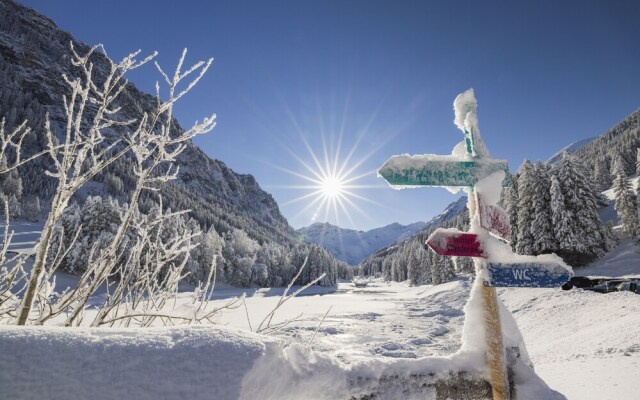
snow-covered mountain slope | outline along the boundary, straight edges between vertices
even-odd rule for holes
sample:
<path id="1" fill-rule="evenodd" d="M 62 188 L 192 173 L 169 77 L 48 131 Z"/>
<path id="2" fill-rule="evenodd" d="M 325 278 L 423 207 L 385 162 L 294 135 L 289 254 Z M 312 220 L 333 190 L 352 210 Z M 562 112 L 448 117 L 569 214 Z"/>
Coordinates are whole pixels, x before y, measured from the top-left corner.
<path id="1" fill-rule="evenodd" d="M 73 42 L 75 50 L 82 54 L 87 51 L 88 47 L 57 27 L 53 21 L 11 0 L 0 0 L 0 116 L 6 116 L 8 128 L 28 118 L 36 136 L 29 137 L 26 146 L 30 152 L 38 151 L 45 144 L 41 130 L 47 112 L 54 126 L 60 130 L 65 125 L 62 97 L 68 89 L 62 78 L 63 73 L 72 78 L 77 73 L 70 63 L 69 44 Z M 177 161 L 180 168 L 179 180 L 163 186 L 161 191 L 164 204 L 174 210 L 191 209 L 191 214 L 203 227 L 214 226 L 218 232 L 226 232 L 233 228 L 242 229 L 259 242 L 277 242 L 283 244 L 298 243 L 295 233 L 281 213 L 273 197 L 262 190 L 253 176 L 235 173 L 221 161 L 212 159 L 190 142 Z M 25 196 L 38 196 L 43 199 L 43 209 L 53 193 L 53 182 L 42 173 L 50 161 L 44 156 L 20 169 Z M 154 107 L 155 101 L 153 97 L 140 91 L 130 83 L 118 100 L 122 119 L 137 118 Z M 116 196 L 124 202 L 131 184 L 131 162 L 124 157 L 104 173 L 115 175 L 124 182 L 124 190 Z M 105 185 L 101 180 L 105 176 L 96 176 L 95 180 L 89 183 L 76 199 L 81 201 L 88 195 L 106 195 Z M 92 58 L 95 76 L 103 76 L 107 67 L 103 56 L 95 54 Z M 112 141 L 119 137 L 119 132 L 115 127 L 110 134 Z M 176 130 L 182 129 L 176 120 Z"/>
<path id="2" fill-rule="evenodd" d="M 617 157 L 621 157 L 625 162 L 628 174 L 635 172 L 633 167 L 636 161 L 637 150 L 640 146 L 640 108 L 626 117 L 620 122 L 590 142 L 574 150 L 573 154 L 582 161 L 588 173 L 597 180 L 601 174 L 609 176 L 613 162 Z"/>
<path id="3" fill-rule="evenodd" d="M 446 207 L 444 211 L 427 222 L 424 227 L 423 230 L 439 226 L 443 223 L 450 221 L 459 216 L 462 212 L 466 211 L 467 201 L 467 196 L 462 196 L 456 201 L 451 203 Z"/>
<path id="4" fill-rule="evenodd" d="M 598 138 L 596 137 L 591 137 L 585 139 L 579 140 L 570 144 L 557 152 L 547 160 L 547 163 L 551 164 L 555 163 L 561 159 L 564 152 L 573 153 L 579 149 L 587 145 Z"/>
<path id="5" fill-rule="evenodd" d="M 411 242 L 416 241 L 420 242 L 418 247 L 422 247 L 426 239 L 435 228 L 452 223 L 463 215 L 466 211 L 467 197 L 463 196 L 457 200 L 449 204 L 442 213 L 436 216 L 424 224 L 422 228 L 412 236 L 402 241 L 393 243 L 376 251 L 363 260 L 363 264 L 371 264 L 378 263 L 390 256 L 400 253 L 407 253 L 411 251 Z"/>
<path id="6" fill-rule="evenodd" d="M 353 265 L 357 264 L 375 251 L 396 242 L 402 241 L 410 237 L 420 230 L 425 226 L 425 222 L 417 222 L 409 225 L 403 225 L 396 223 L 366 231 L 360 231 L 342 228 L 328 223 L 316 223 L 310 226 L 301 228 L 297 230 L 299 237 L 308 243 L 315 243 L 325 248 L 336 258 Z"/>

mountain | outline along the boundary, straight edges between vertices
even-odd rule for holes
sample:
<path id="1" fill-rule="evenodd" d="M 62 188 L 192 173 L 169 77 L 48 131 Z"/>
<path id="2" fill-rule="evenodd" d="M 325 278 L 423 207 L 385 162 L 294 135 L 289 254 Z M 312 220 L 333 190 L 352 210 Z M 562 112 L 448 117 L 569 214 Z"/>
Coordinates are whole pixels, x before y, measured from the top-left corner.
<path id="1" fill-rule="evenodd" d="M 316 223 L 308 227 L 304 227 L 297 230 L 298 236 L 308 243 L 315 243 L 325 248 L 336 258 L 352 265 L 356 265 L 375 251 L 390 244 L 404 240 L 418 232 L 426 224 L 423 222 L 418 222 L 408 225 L 403 225 L 396 223 L 366 231 L 361 231 L 346 229 L 327 223 Z"/>
<path id="2" fill-rule="evenodd" d="M 34 133 L 27 138 L 26 147 L 30 152 L 37 152 L 44 144 L 44 135 L 40 135 L 47 113 L 55 129 L 61 134 L 65 123 L 61 96 L 69 91 L 61 75 L 72 77 L 77 74 L 70 62 L 70 42 L 81 55 L 89 50 L 88 46 L 74 39 L 70 34 L 59 29 L 53 21 L 11 0 L 0 0 L 0 101 L 0 115 L 6 117 L 8 129 L 14 127 L 26 118 Z M 295 232 L 281 213 L 273 197 L 264 191 L 252 175 L 235 173 L 221 161 L 212 159 L 190 142 L 177 161 L 180 171 L 178 179 L 164 186 L 161 192 L 165 206 L 174 210 L 191 209 L 190 215 L 204 227 L 214 226 L 221 234 L 235 228 L 244 230 L 252 238 L 260 243 L 275 242 L 290 245 L 298 243 Z M 122 201 L 126 201 L 127 185 L 131 180 L 131 160 L 123 157 L 103 174 L 99 175 L 75 199 L 81 202 L 89 195 L 112 195 Z M 38 196 L 46 204 L 53 194 L 54 181 L 42 175 L 42 171 L 50 161 L 42 157 L 20 169 L 25 197 Z M 129 83 L 119 99 L 123 119 L 137 118 L 144 112 L 153 108 L 155 101 L 153 97 L 138 90 L 133 84 Z M 105 74 L 107 66 L 103 55 L 95 54 L 91 60 L 95 64 L 94 72 L 98 79 Z M 124 189 L 110 192 L 105 182 L 107 177 L 114 177 L 123 183 Z M 114 129 L 112 135 L 115 139 L 120 132 Z M 176 129 L 182 129 L 175 120 Z"/>
<path id="3" fill-rule="evenodd" d="M 586 143 L 578 143 L 569 151 L 581 161 L 585 173 L 592 178 L 599 191 L 607 190 L 612 184 L 611 172 L 615 159 L 620 158 L 627 174 L 637 173 L 636 168 L 636 162 L 640 145 L 640 108 L 626 117 L 620 122 L 599 136 L 593 139 L 585 139 Z M 549 162 L 556 162 L 561 158 L 556 155 Z"/>
<path id="4" fill-rule="evenodd" d="M 553 164 L 559 161 L 562 157 L 565 152 L 572 154 L 597 139 L 597 137 L 592 137 L 580 140 L 579 140 L 570 144 L 554 154 L 554 155 L 547 160 L 547 164 Z"/>
<path id="5" fill-rule="evenodd" d="M 442 213 L 436 216 L 426 223 L 422 230 L 424 231 L 432 229 L 438 227 L 455 219 L 463 213 L 467 211 L 467 196 L 462 196 L 457 200 L 449 204 Z"/>
<path id="6" fill-rule="evenodd" d="M 453 269 L 453 265 L 447 265 L 449 258 L 441 257 L 424 250 L 424 244 L 429 235 L 437 228 L 442 227 L 446 228 L 455 227 L 463 231 L 468 228 L 467 197 L 463 196 L 449 204 L 443 212 L 424 224 L 418 232 L 404 240 L 379 249 L 365 259 L 360 263 L 361 273 L 368 276 L 379 275 L 391 280 L 403 280 L 408 279 L 415 283 L 440 283 L 449 280 L 453 276 L 447 271 Z M 419 277 L 412 277 L 408 266 L 412 264 L 411 260 L 421 266 L 416 273 Z M 458 261 L 458 270 L 464 269 L 468 260 Z"/>

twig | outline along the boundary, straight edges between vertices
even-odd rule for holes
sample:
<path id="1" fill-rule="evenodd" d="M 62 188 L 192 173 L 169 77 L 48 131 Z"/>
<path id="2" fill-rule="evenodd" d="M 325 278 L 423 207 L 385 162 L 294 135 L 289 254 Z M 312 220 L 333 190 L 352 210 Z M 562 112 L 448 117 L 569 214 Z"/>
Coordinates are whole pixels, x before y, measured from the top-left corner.
<path id="1" fill-rule="evenodd" d="M 322 324 L 325 320 L 325 319 L 331 310 L 332 308 L 332 306 L 330 306 L 326 313 L 324 315 L 322 319 L 318 325 L 311 339 L 308 344 L 308 347 L 311 347 L 312 344 Z"/>

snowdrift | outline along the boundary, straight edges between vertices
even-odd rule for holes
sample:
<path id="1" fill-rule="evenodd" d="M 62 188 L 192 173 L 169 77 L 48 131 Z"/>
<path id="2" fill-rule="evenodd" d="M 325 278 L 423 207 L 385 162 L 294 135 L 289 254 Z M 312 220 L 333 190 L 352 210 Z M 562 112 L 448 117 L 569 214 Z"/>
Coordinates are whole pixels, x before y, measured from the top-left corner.
<path id="1" fill-rule="evenodd" d="M 8 399 L 179 399 L 363 399 L 374 394 L 376 399 L 435 399 L 470 391 L 481 396 L 489 390 L 482 359 L 477 352 L 463 351 L 449 357 L 431 357 L 414 360 L 376 360 L 346 365 L 333 358 L 297 345 L 285 346 L 283 341 L 239 330 L 214 326 L 145 329 L 22 327 L 1 326 L 0 331 L 0 397 Z M 560 399 L 564 398 L 549 389 L 524 362 L 515 360 L 511 366 L 518 399 Z"/>

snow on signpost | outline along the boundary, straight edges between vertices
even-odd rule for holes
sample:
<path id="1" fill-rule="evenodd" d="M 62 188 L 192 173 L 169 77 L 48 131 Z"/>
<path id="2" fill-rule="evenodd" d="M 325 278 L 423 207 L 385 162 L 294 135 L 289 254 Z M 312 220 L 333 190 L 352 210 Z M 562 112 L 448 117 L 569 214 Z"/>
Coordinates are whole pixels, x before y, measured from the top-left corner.
<path id="1" fill-rule="evenodd" d="M 501 187 L 509 184 L 508 165 L 506 161 L 490 158 L 488 150 L 480 136 L 476 112 L 477 104 L 472 88 L 457 96 L 454 102 L 455 124 L 464 132 L 465 140 L 457 145 L 451 155 L 393 155 L 377 172 L 395 189 L 426 186 L 445 187 L 463 187 L 468 196 L 468 206 L 471 220 L 469 232 L 465 233 L 452 229 L 437 229 L 429 238 L 426 244 L 439 255 L 466 256 L 473 257 L 476 270 L 476 279 L 481 279 L 483 284 L 476 285 L 482 292 L 487 362 L 490 372 L 494 400 L 508 400 L 510 396 L 498 304 L 495 286 L 539 287 L 559 286 L 571 277 L 571 270 L 555 254 L 537 257 L 512 254 L 510 247 L 498 239 L 510 240 L 509 218 L 497 204 L 500 196 Z"/>
<path id="2" fill-rule="evenodd" d="M 471 233 L 466 233 L 453 229 L 446 229 L 438 228 L 430 237 L 426 244 L 437 254 L 441 256 L 454 256 L 477 257 L 485 257 L 481 244 L 478 240 L 478 236 Z"/>
<path id="3" fill-rule="evenodd" d="M 476 192 L 476 201 L 479 212 L 481 227 L 487 230 L 494 235 L 506 241 L 511 241 L 511 229 L 508 214 L 497 205 L 486 204 L 480 194 Z"/>
<path id="4" fill-rule="evenodd" d="M 543 265 L 536 263 L 488 263 L 486 268 L 490 275 L 490 279 L 484 282 L 485 285 L 495 287 L 558 287 L 562 285 L 570 279 L 571 275 L 568 270 L 559 264 L 549 264 Z"/>

